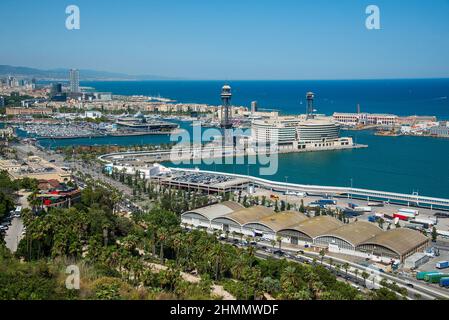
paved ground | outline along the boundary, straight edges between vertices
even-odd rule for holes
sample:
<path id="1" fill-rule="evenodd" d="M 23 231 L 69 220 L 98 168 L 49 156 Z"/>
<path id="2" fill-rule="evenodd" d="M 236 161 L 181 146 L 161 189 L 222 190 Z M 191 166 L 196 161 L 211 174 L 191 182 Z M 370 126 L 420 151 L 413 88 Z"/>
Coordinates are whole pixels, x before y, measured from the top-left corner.
<path id="1" fill-rule="evenodd" d="M 304 205 L 308 206 L 307 205 L 317 200 L 322 199 L 322 197 L 311 196 L 301 197 L 290 195 L 285 195 L 280 193 L 272 192 L 268 190 L 262 189 L 257 189 L 255 194 L 252 196 L 266 196 L 268 200 L 271 194 L 275 194 L 279 195 L 280 199 L 292 203 L 300 204 L 302 199 L 304 201 Z M 381 207 L 372 207 L 372 212 L 364 213 L 356 218 L 359 220 L 368 220 L 368 217 L 376 213 L 380 213 L 387 214 L 392 216 L 395 213 L 401 208 L 407 207 L 403 205 L 387 204 Z M 368 201 L 364 200 L 353 199 L 343 198 L 335 198 L 337 201 L 337 206 L 342 207 L 347 207 L 349 203 L 353 203 L 360 206 L 368 206 Z M 419 218 L 425 218 L 434 217 L 434 214 L 439 210 L 433 210 L 421 208 L 412 208 L 419 210 Z M 442 230 L 449 230 L 449 219 L 438 219 L 438 223 L 436 226 L 437 229 Z M 401 226 L 402 225 L 406 224 L 402 221 L 400 221 Z"/>
<path id="2" fill-rule="evenodd" d="M 18 244 L 22 238 L 23 226 L 23 222 L 21 218 L 14 218 L 11 225 L 7 231 L 5 235 L 5 237 L 6 247 L 13 253 L 17 251 Z"/>
<path id="3" fill-rule="evenodd" d="M 431 258 L 430 261 L 423 265 L 418 268 L 419 271 L 433 271 L 437 270 L 436 267 L 435 266 L 437 262 L 442 261 L 449 261 L 449 252 L 447 251 L 441 251 L 440 249 L 440 256 Z M 448 269 L 442 270 L 438 270 L 439 271 L 447 273 L 449 273 L 449 267 Z"/>

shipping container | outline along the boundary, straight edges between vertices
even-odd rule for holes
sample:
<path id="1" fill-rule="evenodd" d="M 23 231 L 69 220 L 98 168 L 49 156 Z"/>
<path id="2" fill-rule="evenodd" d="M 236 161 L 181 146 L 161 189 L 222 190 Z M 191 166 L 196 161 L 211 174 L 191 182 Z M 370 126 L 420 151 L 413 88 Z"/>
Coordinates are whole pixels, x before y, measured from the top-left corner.
<path id="1" fill-rule="evenodd" d="M 416 275 L 416 279 L 419 280 L 425 280 L 425 276 L 431 274 L 437 274 L 440 272 L 436 271 L 421 271 L 423 272 L 418 272 Z"/>
<path id="2" fill-rule="evenodd" d="M 440 286 L 443 287 L 449 287 L 449 277 L 443 277 L 445 278 L 441 278 L 440 281 Z"/>
<path id="3" fill-rule="evenodd" d="M 449 274 L 443 273 L 437 273 L 439 274 L 434 274 L 426 275 L 424 278 L 424 280 L 430 283 L 439 283 L 441 279 L 441 278 L 448 277 L 449 277 Z"/>
<path id="4" fill-rule="evenodd" d="M 449 268 L 449 261 L 440 261 L 436 263 L 436 268 L 439 269 L 444 269 Z"/>
<path id="5" fill-rule="evenodd" d="M 325 205 L 336 205 L 337 203 L 337 201 L 336 200 L 328 199 L 321 199 L 317 201 L 318 204 Z"/>
<path id="6" fill-rule="evenodd" d="M 398 211 L 397 214 L 402 215 L 400 216 L 405 216 L 411 218 L 413 218 L 414 220 L 415 216 L 413 213 L 407 212 Z"/>
<path id="7" fill-rule="evenodd" d="M 412 220 L 408 221 L 412 224 L 418 225 L 423 227 L 425 229 L 429 229 L 431 225 L 427 223 L 421 222 L 414 220 Z"/>
<path id="8" fill-rule="evenodd" d="M 365 207 L 359 206 L 353 209 L 358 212 L 371 212 L 372 210 L 372 208 L 370 207 Z"/>
<path id="9" fill-rule="evenodd" d="M 404 208 L 402 208 L 398 210 L 401 213 L 409 213 L 415 216 L 418 215 L 419 215 L 419 211 L 414 209 Z"/>
<path id="10" fill-rule="evenodd" d="M 412 221 L 418 222 L 416 223 L 421 223 L 431 225 L 436 225 L 437 223 L 436 219 L 429 218 L 425 219 L 427 218 L 416 218 Z"/>
<path id="11" fill-rule="evenodd" d="M 368 219 L 369 222 L 376 222 L 377 221 L 377 217 L 375 216 L 369 216 Z"/>
<path id="12" fill-rule="evenodd" d="M 368 206 L 381 207 L 385 206 L 384 205 L 384 203 L 382 202 L 368 202 Z"/>
<path id="13" fill-rule="evenodd" d="M 393 216 L 393 218 L 398 218 L 400 220 L 407 221 L 411 218 L 408 216 L 407 216 L 397 213 L 396 212 Z"/>

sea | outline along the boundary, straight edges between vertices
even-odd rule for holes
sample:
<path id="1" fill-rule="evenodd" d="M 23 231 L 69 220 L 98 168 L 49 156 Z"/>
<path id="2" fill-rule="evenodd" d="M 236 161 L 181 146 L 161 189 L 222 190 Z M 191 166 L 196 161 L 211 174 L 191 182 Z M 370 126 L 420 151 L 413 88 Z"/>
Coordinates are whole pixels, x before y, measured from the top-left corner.
<path id="1" fill-rule="evenodd" d="M 93 81 L 82 82 L 81 86 L 91 87 L 98 91 L 122 95 L 138 95 L 159 96 L 186 103 L 202 103 L 220 105 L 220 89 L 225 82 L 232 87 L 232 105 L 250 106 L 251 101 L 257 101 L 259 110 L 275 110 L 283 114 L 297 114 L 305 112 L 306 104 L 305 93 L 311 91 L 315 93 L 315 107 L 317 113 L 330 115 L 334 112 L 356 112 L 359 104 L 362 112 L 377 113 L 390 113 L 402 116 L 411 115 L 434 115 L 440 120 L 449 120 L 449 79 L 411 79 L 407 80 L 285 81 Z M 349 186 L 352 182 L 353 187 L 405 193 L 417 192 L 421 195 L 449 198 L 449 139 L 404 136 L 400 137 L 376 137 L 372 131 L 343 131 L 342 136 L 352 136 L 357 143 L 366 144 L 369 148 L 361 149 L 301 153 L 279 154 L 277 172 L 269 177 L 261 175 L 260 165 L 202 164 L 184 164 L 183 167 L 198 167 L 202 169 L 259 176 L 267 179 L 297 183 L 336 186 Z M 74 145 L 97 145 L 106 144 L 129 145 L 169 142 L 168 136 L 137 136 L 131 137 L 65 139 L 61 140 L 41 140 L 42 146 L 51 147 Z M 192 127 L 187 123 L 181 123 L 182 128 L 191 131 Z"/>

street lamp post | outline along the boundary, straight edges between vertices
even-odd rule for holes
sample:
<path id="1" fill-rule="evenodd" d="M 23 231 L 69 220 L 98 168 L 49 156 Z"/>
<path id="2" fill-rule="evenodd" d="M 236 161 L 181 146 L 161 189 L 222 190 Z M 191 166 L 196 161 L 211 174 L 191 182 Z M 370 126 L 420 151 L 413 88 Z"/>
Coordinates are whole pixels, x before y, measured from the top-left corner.
<path id="1" fill-rule="evenodd" d="M 351 176 L 350 181 L 350 189 L 351 187 L 350 197 L 352 200 L 352 193 L 353 183 L 353 179 Z"/>

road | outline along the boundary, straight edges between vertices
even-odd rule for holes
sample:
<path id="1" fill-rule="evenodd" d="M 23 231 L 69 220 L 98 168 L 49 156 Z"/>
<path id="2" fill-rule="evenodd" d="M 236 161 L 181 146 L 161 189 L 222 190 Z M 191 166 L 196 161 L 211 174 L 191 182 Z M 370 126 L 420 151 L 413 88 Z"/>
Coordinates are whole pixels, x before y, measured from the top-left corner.
<path id="1" fill-rule="evenodd" d="M 395 283 L 401 288 L 407 289 L 407 299 L 411 300 L 415 300 L 419 297 L 424 300 L 449 299 L 449 291 L 430 286 L 426 283 L 418 282 L 417 280 L 375 271 L 364 266 L 332 256 L 323 256 L 323 265 L 334 273 L 340 280 L 344 280 L 354 284 L 360 287 L 364 287 L 365 281 L 362 277 L 362 272 L 366 272 L 370 275 L 366 282 L 368 288 L 372 288 L 377 289 L 381 287 L 380 282 L 383 278 L 390 283 Z M 285 258 L 289 260 L 301 263 L 311 264 L 313 260 L 320 261 L 319 253 L 311 252 L 307 252 L 301 253 L 297 250 L 282 248 L 283 254 L 282 256 L 272 254 L 271 244 L 261 241 L 256 244 L 256 252 L 258 257 L 263 258 L 271 257 L 278 258 Z M 348 263 L 350 267 L 347 274 L 345 270 L 338 270 L 335 265 L 335 261 L 341 264 Z M 239 239 L 230 237 L 228 240 L 222 239 L 222 241 L 229 243 Z M 330 259 L 333 259 L 333 265 L 329 263 Z M 355 270 L 359 270 L 356 275 Z"/>
<path id="2" fill-rule="evenodd" d="M 5 237 L 6 247 L 13 253 L 17 252 L 18 245 L 23 236 L 22 235 L 24 225 L 23 224 L 22 218 L 15 218 L 11 221 L 11 225 L 9 228 L 6 232 Z"/>

